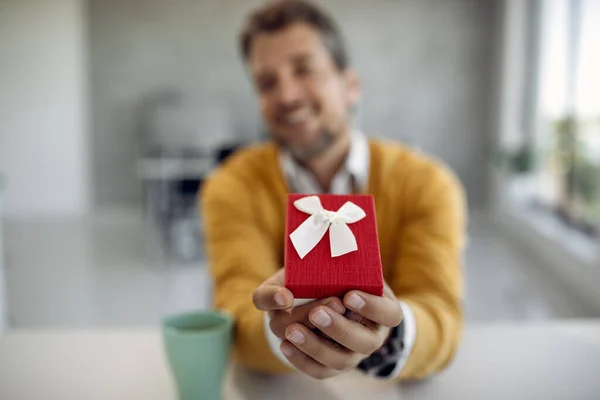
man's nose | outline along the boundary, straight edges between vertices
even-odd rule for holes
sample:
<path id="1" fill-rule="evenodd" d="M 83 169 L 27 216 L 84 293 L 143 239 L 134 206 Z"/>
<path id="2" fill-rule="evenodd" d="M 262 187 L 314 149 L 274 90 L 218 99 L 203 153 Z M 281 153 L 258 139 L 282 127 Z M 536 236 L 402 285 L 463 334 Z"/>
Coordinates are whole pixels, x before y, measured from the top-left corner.
<path id="1" fill-rule="evenodd" d="M 283 105 L 287 105 L 292 104 L 300 100 L 301 96 L 301 88 L 298 82 L 292 77 L 285 77 L 280 80 L 278 87 L 278 101 Z"/>

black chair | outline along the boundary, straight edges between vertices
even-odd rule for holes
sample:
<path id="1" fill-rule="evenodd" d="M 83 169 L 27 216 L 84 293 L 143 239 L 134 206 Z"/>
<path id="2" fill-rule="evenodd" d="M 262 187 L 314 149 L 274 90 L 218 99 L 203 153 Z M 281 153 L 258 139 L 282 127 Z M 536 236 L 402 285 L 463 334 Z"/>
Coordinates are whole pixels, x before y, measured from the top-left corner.
<path id="1" fill-rule="evenodd" d="M 240 144 L 235 144 L 237 145 L 232 145 L 223 147 L 221 148 L 217 151 L 216 164 L 219 165 L 225 161 L 228 157 L 238 150 L 241 146 Z"/>
<path id="2" fill-rule="evenodd" d="M 190 221 L 190 218 L 202 218 L 198 213 L 198 196 L 206 177 L 200 177 L 198 178 L 189 178 L 176 181 L 172 183 L 173 202 L 171 202 L 170 211 L 169 226 L 172 227 L 177 223 L 185 220 Z M 224 162 L 226 159 L 239 149 L 240 145 L 233 145 L 220 148 L 216 151 L 215 158 L 215 165 L 217 166 Z M 200 229 L 202 223 L 199 219 L 196 224 L 197 229 L 193 234 L 200 253 L 202 253 L 202 233 Z"/>

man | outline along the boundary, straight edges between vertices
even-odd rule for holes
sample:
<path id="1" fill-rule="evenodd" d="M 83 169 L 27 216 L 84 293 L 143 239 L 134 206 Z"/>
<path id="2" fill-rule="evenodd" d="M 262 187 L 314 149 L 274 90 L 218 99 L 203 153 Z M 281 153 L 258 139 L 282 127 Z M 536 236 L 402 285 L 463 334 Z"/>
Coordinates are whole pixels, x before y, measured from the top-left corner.
<path id="1" fill-rule="evenodd" d="M 241 37 L 242 53 L 256 88 L 261 111 L 273 141 L 246 149 L 231 157 L 206 185 L 202 196 L 208 254 L 216 287 L 215 305 L 232 313 L 236 319 L 235 352 L 238 362 L 258 370 L 276 373 L 295 369 L 322 380 L 355 368 L 377 377 L 418 379 L 443 369 L 453 358 L 462 330 L 462 279 L 460 267 L 464 224 L 464 200 L 459 184 L 448 170 L 429 159 L 402 146 L 367 138 L 353 126 L 352 115 L 360 97 L 358 77 L 350 65 L 342 39 L 332 20 L 315 6 L 303 1 L 288 0 L 268 4 L 251 15 Z M 288 192 L 313 193 L 366 193 L 374 195 L 384 277 L 386 285 L 383 298 L 354 290 L 343 297 L 323 299 L 293 308 L 293 294 L 283 286 L 283 260 L 286 196 Z"/>

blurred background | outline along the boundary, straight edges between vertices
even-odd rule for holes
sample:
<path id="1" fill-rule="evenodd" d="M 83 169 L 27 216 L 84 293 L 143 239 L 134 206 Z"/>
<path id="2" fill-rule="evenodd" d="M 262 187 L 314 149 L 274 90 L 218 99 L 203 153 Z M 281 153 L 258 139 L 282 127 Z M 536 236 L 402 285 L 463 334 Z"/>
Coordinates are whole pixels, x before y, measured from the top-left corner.
<path id="1" fill-rule="evenodd" d="M 155 325 L 165 313 L 211 306 L 211 284 L 203 248 L 201 217 L 196 211 L 197 191 L 213 169 L 237 148 L 266 138 L 252 88 L 238 51 L 237 36 L 247 13 L 263 1 L 235 0 L 0 0 L 0 328 L 139 326 Z M 466 316 L 468 323 L 515 321 L 527 323 L 548 319 L 600 317 L 600 0 L 324 0 L 318 2 L 335 16 L 347 39 L 364 91 L 359 114 L 360 127 L 371 136 L 401 141 L 443 161 L 456 171 L 467 191 L 470 207 L 469 246 L 465 254 Z"/>

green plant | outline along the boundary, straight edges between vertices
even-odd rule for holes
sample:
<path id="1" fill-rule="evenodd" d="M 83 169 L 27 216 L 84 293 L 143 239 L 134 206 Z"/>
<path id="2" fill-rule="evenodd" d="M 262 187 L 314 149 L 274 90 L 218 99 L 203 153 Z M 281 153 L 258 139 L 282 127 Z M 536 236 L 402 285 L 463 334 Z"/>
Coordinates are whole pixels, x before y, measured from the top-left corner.
<path id="1" fill-rule="evenodd" d="M 536 163 L 536 155 L 532 145 L 525 143 L 520 148 L 515 151 L 503 150 L 496 150 L 493 155 L 494 163 L 499 166 L 505 165 L 510 172 L 517 174 L 525 174 L 534 171 Z"/>
<path id="2" fill-rule="evenodd" d="M 583 157 L 579 156 L 575 158 L 575 161 L 573 171 L 573 188 L 574 192 L 581 196 L 584 201 L 590 203 L 596 201 L 600 201 L 600 166 L 595 166 L 588 160 Z"/>
<path id="3" fill-rule="evenodd" d="M 556 153 L 560 159 L 561 164 L 565 167 L 566 170 L 570 170 L 574 163 L 574 158 L 576 150 L 576 135 L 577 121 L 573 115 L 568 115 L 554 122 L 554 131 L 556 135 L 556 145 L 555 149 Z"/>
<path id="4" fill-rule="evenodd" d="M 516 152 L 511 156 L 510 161 L 511 169 L 514 173 L 521 174 L 525 174 L 533 171 L 535 167 L 535 154 L 533 150 L 531 145 L 525 144 Z"/>

